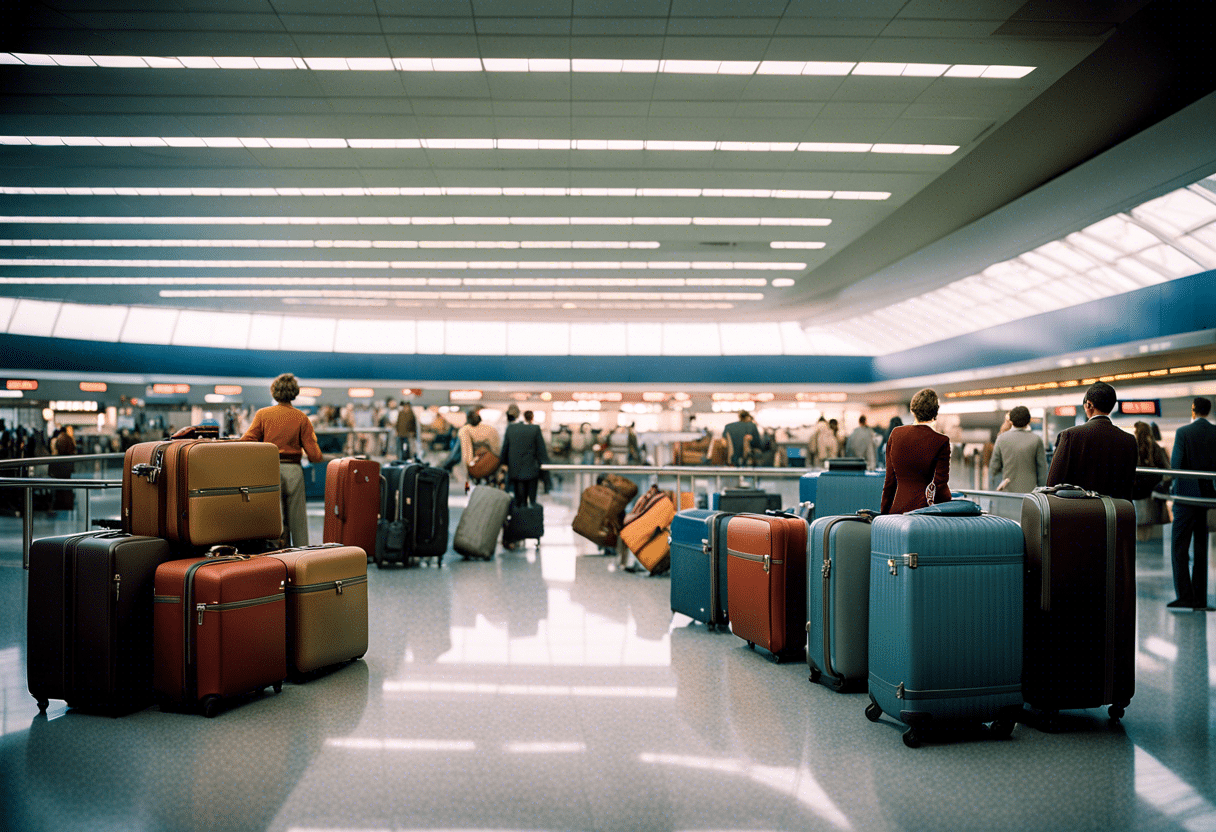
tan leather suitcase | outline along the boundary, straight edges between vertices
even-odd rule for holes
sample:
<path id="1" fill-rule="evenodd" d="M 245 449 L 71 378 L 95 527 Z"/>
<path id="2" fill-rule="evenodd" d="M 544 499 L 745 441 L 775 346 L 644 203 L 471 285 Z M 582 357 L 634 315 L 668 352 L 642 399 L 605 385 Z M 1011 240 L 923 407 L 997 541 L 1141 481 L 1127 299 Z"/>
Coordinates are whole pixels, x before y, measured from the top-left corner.
<path id="1" fill-rule="evenodd" d="M 135 444 L 126 451 L 123 470 L 122 511 L 123 530 L 132 534 L 156 537 L 191 546 L 202 546 L 246 540 L 279 538 L 282 534 L 278 449 L 273 443 L 187 439 Z"/>
<path id="2" fill-rule="evenodd" d="M 286 599 L 287 657 L 291 675 L 298 675 L 362 657 L 368 649 L 368 597 L 366 552 L 358 547 L 334 544 L 273 551 L 265 556 L 282 561 L 287 567 Z"/>
<path id="3" fill-rule="evenodd" d="M 618 536 L 651 574 L 664 571 L 670 564 L 670 547 L 667 532 L 677 511 L 668 492 L 659 491 L 655 486 L 638 500 L 638 506 L 625 518 L 625 523 Z"/>
<path id="4" fill-rule="evenodd" d="M 616 542 L 622 513 L 627 502 L 626 498 L 613 489 L 605 485 L 592 485 L 582 493 L 578 510 L 572 524 L 573 531 L 603 547 L 613 546 Z"/>
<path id="5" fill-rule="evenodd" d="M 728 604 L 732 631 L 754 649 L 757 644 L 769 651 L 778 662 L 805 647 L 807 522 L 801 518 L 784 515 L 771 516 L 741 514 L 730 518 L 726 527 Z"/>

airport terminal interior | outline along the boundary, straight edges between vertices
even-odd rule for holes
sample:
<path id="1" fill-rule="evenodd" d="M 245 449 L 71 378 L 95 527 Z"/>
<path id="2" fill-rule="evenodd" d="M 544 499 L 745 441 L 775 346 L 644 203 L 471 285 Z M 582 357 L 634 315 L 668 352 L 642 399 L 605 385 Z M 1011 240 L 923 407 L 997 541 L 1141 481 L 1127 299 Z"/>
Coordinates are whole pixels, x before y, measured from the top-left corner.
<path id="1" fill-rule="evenodd" d="M 1135 695 L 1119 720 L 1102 708 L 1022 714 L 1009 739 L 977 724 L 906 747 L 896 718 L 866 719 L 867 694 L 812 684 L 804 655 L 777 662 L 733 633 L 673 612 L 672 580 L 573 532 L 582 491 L 610 470 L 708 505 L 729 487 L 757 487 L 796 508 L 801 476 L 823 467 L 810 437 L 822 418 L 847 438 L 866 417 L 881 468 L 881 440 L 926 386 L 942 400 L 935 427 L 951 439 L 950 486 L 992 514 L 1020 521 L 1023 495 L 999 491 L 989 463 L 1007 412 L 1021 405 L 1050 453 L 1060 432 L 1085 420 L 1081 398 L 1099 380 L 1117 390 L 1116 426 L 1150 425 L 1168 456 L 1197 396 L 1216 400 L 1216 80 L 1209 58 L 1210 16 L 1202 2 L 958 0 L 47 0 L 9 4 L 0 41 L 0 786 L 3 830 L 681 830 L 1216 830 L 1216 613 L 1174 608 L 1169 494 L 1143 502 L 1135 556 Z M 535 414 L 555 464 L 543 481 L 544 536 L 477 561 L 456 554 L 368 570 L 369 649 L 361 659 L 225 703 L 215 718 L 152 707 L 115 717 L 52 701 L 44 714 L 27 688 L 28 540 L 82 532 L 120 516 L 121 451 L 194 423 L 239 437 L 281 373 L 294 372 L 327 456 L 400 457 L 392 412 L 415 412 L 410 455 L 440 467 L 471 410 L 501 435 L 510 406 Z M 730 470 L 688 444 L 719 436 L 743 411 L 764 439 L 753 466 Z M 324 538 L 324 467 L 307 466 L 309 539 Z M 44 456 L 69 427 L 78 459 L 68 475 L 14 459 Z M 450 466 L 450 535 L 469 504 L 465 463 Z M 72 476 L 72 491 L 29 479 Z M 1216 586 L 1209 535 L 1207 605 Z"/>

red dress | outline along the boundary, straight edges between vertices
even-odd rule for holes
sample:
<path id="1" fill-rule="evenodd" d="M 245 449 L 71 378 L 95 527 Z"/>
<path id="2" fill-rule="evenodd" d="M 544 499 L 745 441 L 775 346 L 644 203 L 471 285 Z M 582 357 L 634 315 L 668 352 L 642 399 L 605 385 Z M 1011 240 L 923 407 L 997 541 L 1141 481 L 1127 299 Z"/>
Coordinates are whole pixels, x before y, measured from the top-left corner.
<path id="1" fill-rule="evenodd" d="M 881 514 L 898 514 L 950 499 L 948 481 L 951 453 L 949 438 L 926 424 L 898 426 L 891 433 L 887 441 L 886 474 L 881 503 Z"/>

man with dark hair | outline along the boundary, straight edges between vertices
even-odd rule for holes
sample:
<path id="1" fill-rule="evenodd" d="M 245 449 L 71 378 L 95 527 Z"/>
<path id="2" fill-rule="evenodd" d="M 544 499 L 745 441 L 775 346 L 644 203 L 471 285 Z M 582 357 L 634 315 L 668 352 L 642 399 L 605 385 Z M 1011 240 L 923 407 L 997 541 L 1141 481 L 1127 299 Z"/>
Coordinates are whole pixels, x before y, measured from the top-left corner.
<path id="1" fill-rule="evenodd" d="M 723 435 L 728 444 L 728 461 L 731 466 L 743 466 L 749 464 L 752 449 L 759 445 L 761 437 L 759 431 L 749 412 L 745 410 L 739 410 L 737 421 L 724 426 Z"/>
<path id="2" fill-rule="evenodd" d="M 1173 505 L 1172 548 L 1172 565 L 1177 598 L 1166 606 L 1173 609 L 1192 609 L 1198 611 L 1213 611 L 1207 602 L 1208 536 L 1206 507 L 1189 505 L 1175 501 Z M 1198 396 L 1193 401 L 1191 408 L 1192 422 L 1176 431 L 1170 465 L 1172 469 L 1207 471 L 1216 470 L 1216 426 L 1209 421 L 1211 401 Z M 1216 480 L 1174 477 L 1173 492 L 1176 497 L 1191 497 L 1216 498 Z M 1188 548 L 1193 551 L 1193 563 Z"/>
<path id="3" fill-rule="evenodd" d="M 1083 405 L 1087 421 L 1083 424 L 1064 430 L 1057 439 L 1055 451 L 1047 478 L 1047 485 L 1069 484 L 1118 499 L 1131 500 L 1138 457 L 1136 441 L 1133 435 L 1115 426 L 1108 416 L 1118 400 L 1115 391 L 1108 383 L 1097 382 L 1087 390 Z"/>
<path id="4" fill-rule="evenodd" d="M 876 466 L 876 444 L 874 431 L 867 426 L 867 420 L 865 414 L 858 417 L 858 427 L 849 435 L 845 445 L 845 456 L 861 458 L 865 460 L 867 470 L 873 470 Z"/>
<path id="5" fill-rule="evenodd" d="M 1045 450 L 1042 440 L 1029 429 L 1031 415 L 1027 407 L 1018 405 L 1009 411 L 1008 417 L 1012 427 L 998 436 L 995 442 L 990 462 L 990 476 L 994 490 L 1016 493 L 1027 493 L 1047 483 L 1047 468 Z"/>

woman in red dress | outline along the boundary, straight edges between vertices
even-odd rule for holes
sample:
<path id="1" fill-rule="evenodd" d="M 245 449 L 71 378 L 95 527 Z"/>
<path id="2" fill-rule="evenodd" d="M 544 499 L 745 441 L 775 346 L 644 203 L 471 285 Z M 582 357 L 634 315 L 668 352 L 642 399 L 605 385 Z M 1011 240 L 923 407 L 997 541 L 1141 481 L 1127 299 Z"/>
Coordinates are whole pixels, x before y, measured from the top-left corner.
<path id="1" fill-rule="evenodd" d="M 939 406 L 938 396 L 934 390 L 926 388 L 915 394 L 910 403 L 910 409 L 916 420 L 914 424 L 894 428 L 887 440 L 886 473 L 881 503 L 881 514 L 898 514 L 951 499 L 948 484 L 951 450 L 949 438 L 934 428 Z"/>

